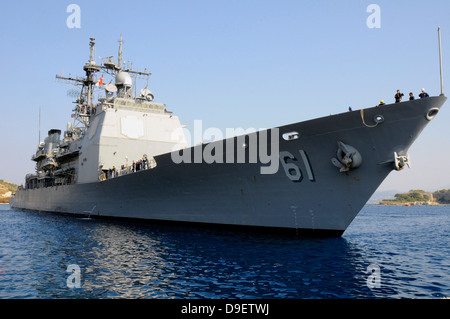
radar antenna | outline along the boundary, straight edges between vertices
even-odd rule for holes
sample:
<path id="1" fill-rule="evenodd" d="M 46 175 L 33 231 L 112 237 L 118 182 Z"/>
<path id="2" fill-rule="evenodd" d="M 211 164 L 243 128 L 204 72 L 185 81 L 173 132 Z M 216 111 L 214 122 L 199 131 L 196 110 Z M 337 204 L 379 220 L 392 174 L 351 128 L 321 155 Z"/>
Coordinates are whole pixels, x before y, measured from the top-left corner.
<path id="1" fill-rule="evenodd" d="M 118 58 L 117 65 L 113 61 L 113 56 L 109 56 L 104 59 L 102 64 L 97 65 L 94 59 L 95 49 L 95 38 L 91 38 L 89 43 L 90 49 L 89 59 L 82 69 L 85 71 L 85 77 L 74 77 L 70 76 L 66 77 L 62 75 L 56 75 L 57 79 L 73 84 L 81 88 L 81 92 L 79 92 L 79 96 L 75 102 L 76 105 L 73 116 L 74 120 L 73 127 L 80 128 L 83 133 L 89 126 L 91 117 L 96 111 L 96 105 L 94 105 L 94 90 L 96 86 L 95 73 L 102 71 L 111 76 L 116 78 L 116 84 L 119 77 L 127 80 L 123 88 L 118 90 L 114 85 L 108 84 L 101 88 L 104 88 L 108 99 L 112 98 L 115 92 L 117 97 L 128 98 L 132 98 L 131 81 L 127 81 L 132 77 L 142 79 L 146 78 L 148 84 L 148 77 L 152 74 L 145 69 L 144 72 L 132 70 L 129 64 L 125 68 L 123 64 L 123 45 L 124 41 L 121 33 L 119 43 Z M 147 94 L 148 99 L 153 98 L 151 94 Z M 103 103 L 104 98 L 98 100 Z"/>
<path id="2" fill-rule="evenodd" d="M 118 40 L 119 44 L 118 58 L 118 62 L 117 69 L 120 70 L 121 70 L 122 66 L 122 55 L 123 53 L 122 48 L 123 42 L 124 42 L 122 38 L 122 34 L 121 33 L 121 37 L 119 41 Z"/>
<path id="3" fill-rule="evenodd" d="M 89 61 L 85 64 L 83 68 L 86 74 L 85 78 L 77 77 L 67 77 L 56 75 L 56 78 L 73 84 L 77 86 L 81 86 L 81 91 L 78 98 L 74 103 L 77 105 L 72 116 L 74 117 L 74 123 L 73 127 L 78 127 L 81 123 L 83 132 L 89 125 L 90 116 L 92 112 L 94 107 L 93 98 L 93 94 L 95 82 L 94 81 L 94 74 L 101 70 L 101 66 L 96 64 L 94 58 L 95 38 L 90 38 L 89 47 L 90 45 L 90 50 Z"/>

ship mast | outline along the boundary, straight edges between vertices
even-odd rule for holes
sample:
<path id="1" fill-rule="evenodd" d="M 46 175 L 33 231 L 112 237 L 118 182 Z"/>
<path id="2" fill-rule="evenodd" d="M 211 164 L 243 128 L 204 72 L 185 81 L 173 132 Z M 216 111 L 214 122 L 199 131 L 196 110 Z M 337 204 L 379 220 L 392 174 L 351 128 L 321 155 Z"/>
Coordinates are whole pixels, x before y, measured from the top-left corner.
<path id="1" fill-rule="evenodd" d="M 146 70 L 144 72 L 131 70 L 129 66 L 126 68 L 122 68 L 123 58 L 123 51 L 122 49 L 123 43 L 122 33 L 119 41 L 118 60 L 116 65 L 112 60 L 112 56 L 106 58 L 102 65 L 97 65 L 94 59 L 95 39 L 90 37 L 90 53 L 88 62 L 84 65 L 85 77 L 67 77 L 56 75 L 56 78 L 62 80 L 66 81 L 77 86 L 81 86 L 81 91 L 79 96 L 74 103 L 77 105 L 72 116 L 74 117 L 73 127 L 77 129 L 81 123 L 81 134 L 88 128 L 91 116 L 95 110 L 94 99 L 94 91 L 96 83 L 94 80 L 95 74 L 101 70 L 114 77 L 115 77 L 121 72 L 129 73 L 132 76 L 136 78 L 147 78 L 152 74 Z M 132 98 L 130 89 L 123 96 L 128 98 Z"/>
<path id="2" fill-rule="evenodd" d="M 86 79 L 85 84 L 87 87 L 87 106 L 88 108 L 93 106 L 93 90 L 94 82 L 93 77 L 94 73 L 100 71 L 101 67 L 97 65 L 96 64 L 93 58 L 93 53 L 95 45 L 95 40 L 94 38 L 90 38 L 90 57 L 89 62 L 85 64 L 84 69 L 86 73 Z"/>
<path id="3" fill-rule="evenodd" d="M 118 40 L 119 44 L 118 57 L 118 63 L 117 68 L 119 71 L 122 67 L 122 53 L 123 55 L 122 46 L 123 42 L 124 42 L 122 38 L 122 34 L 121 33 L 121 37 L 119 41 Z"/>
<path id="4" fill-rule="evenodd" d="M 78 98 L 75 102 L 77 106 L 74 110 L 74 127 L 78 127 L 79 122 L 82 126 L 82 130 L 85 131 L 89 125 L 90 116 L 92 113 L 94 106 L 93 99 L 94 85 L 95 87 L 94 76 L 95 72 L 100 71 L 102 67 L 95 62 L 94 57 L 95 39 L 90 37 L 90 50 L 89 61 L 85 64 L 83 68 L 86 74 L 85 78 L 76 77 L 76 78 L 71 77 L 67 77 L 56 75 L 56 78 L 59 79 L 64 80 L 76 85 L 81 85 L 81 90 L 80 94 Z"/>
<path id="5" fill-rule="evenodd" d="M 440 81 L 441 93 L 440 95 L 444 96 L 443 87 L 443 77 L 442 62 L 442 58 L 441 41 L 441 36 L 440 27 L 438 27 L 438 32 L 439 50 L 439 55 L 440 73 Z"/>

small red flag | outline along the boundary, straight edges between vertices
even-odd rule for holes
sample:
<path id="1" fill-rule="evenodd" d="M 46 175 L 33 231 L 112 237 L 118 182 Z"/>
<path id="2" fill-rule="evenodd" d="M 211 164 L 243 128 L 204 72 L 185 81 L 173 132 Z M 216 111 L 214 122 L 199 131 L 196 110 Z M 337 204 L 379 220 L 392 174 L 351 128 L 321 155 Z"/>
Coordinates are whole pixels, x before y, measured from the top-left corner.
<path id="1" fill-rule="evenodd" d="M 101 77 L 96 84 L 96 86 L 104 85 L 103 84 L 103 73 Z"/>

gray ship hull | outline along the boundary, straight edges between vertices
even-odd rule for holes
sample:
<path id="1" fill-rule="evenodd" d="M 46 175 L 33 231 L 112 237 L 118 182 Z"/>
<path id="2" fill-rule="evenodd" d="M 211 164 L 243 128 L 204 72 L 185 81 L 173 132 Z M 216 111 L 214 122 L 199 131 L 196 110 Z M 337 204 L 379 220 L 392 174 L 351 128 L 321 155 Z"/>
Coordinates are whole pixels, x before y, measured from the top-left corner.
<path id="1" fill-rule="evenodd" d="M 56 186 L 44 188 L 18 190 L 11 202 L 13 208 L 72 214 L 85 214 L 89 211 L 92 217 L 132 219 L 255 228 L 266 230 L 277 230 L 302 236 L 340 236 L 347 228 L 378 187 L 394 168 L 394 152 L 403 155 L 446 100 L 444 96 L 423 99 L 344 113 L 279 127 L 279 147 L 280 161 L 278 171 L 273 174 L 261 174 L 261 167 L 269 165 L 259 160 L 255 163 L 237 163 L 236 155 L 240 140 L 236 138 L 193 147 L 191 155 L 198 149 L 220 143 L 225 147 L 231 141 L 234 146 L 233 162 L 226 161 L 228 149 L 223 155 L 224 163 L 174 163 L 172 154 L 168 153 L 155 157 L 157 167 L 98 182 Z M 336 156 L 338 140 L 351 145 L 361 154 L 362 162 L 359 167 L 342 172 L 330 162 Z M 299 133 L 294 139 L 282 138 L 288 133 Z M 266 146 L 270 151 L 272 146 L 269 142 Z M 261 132 L 255 132 L 258 139 Z"/>

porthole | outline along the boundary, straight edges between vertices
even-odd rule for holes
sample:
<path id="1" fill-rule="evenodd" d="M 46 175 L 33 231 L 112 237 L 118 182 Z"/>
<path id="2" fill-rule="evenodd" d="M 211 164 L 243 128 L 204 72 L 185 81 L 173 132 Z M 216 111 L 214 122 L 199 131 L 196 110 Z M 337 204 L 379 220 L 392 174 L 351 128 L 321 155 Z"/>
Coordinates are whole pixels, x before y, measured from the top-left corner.
<path id="1" fill-rule="evenodd" d="M 433 108 L 429 110 L 426 116 L 427 120 L 431 121 L 431 120 L 435 118 L 439 111 L 439 108 Z"/>
<path id="2" fill-rule="evenodd" d="M 381 115 L 375 115 L 374 117 L 374 121 L 378 124 L 383 123 L 384 121 L 384 117 Z"/>

